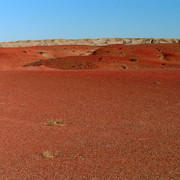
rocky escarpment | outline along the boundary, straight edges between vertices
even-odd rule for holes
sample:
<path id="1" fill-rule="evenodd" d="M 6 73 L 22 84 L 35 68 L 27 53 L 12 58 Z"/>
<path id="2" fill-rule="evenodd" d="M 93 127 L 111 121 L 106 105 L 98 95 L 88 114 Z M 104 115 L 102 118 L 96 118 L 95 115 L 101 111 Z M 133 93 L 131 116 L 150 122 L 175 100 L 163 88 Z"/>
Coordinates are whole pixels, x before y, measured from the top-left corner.
<path id="1" fill-rule="evenodd" d="M 8 42 L 4 42 L 0 43 L 0 47 L 23 47 L 42 46 L 49 46 L 66 45 L 84 45 L 97 46 L 101 46 L 115 44 L 125 44 L 129 45 L 138 44 L 148 44 L 167 43 L 180 43 L 180 39 L 163 39 L 145 38 L 103 38 L 99 39 L 82 39 L 72 40 L 62 39 L 44 40 L 35 40 L 22 41 Z"/>

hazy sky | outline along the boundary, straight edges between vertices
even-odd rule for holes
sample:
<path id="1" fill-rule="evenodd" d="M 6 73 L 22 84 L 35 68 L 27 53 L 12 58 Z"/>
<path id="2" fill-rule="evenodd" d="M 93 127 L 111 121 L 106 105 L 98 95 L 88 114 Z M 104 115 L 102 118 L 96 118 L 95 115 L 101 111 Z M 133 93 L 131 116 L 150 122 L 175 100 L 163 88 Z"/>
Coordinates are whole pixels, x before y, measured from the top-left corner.
<path id="1" fill-rule="evenodd" d="M 180 38 L 180 0 L 0 0 L 0 42 L 4 41 L 46 39 L 59 39 L 63 38 L 70 39 L 90 38 L 117 37 L 121 38 L 128 37 L 138 37 L 143 38 L 143 37 L 166 38 Z"/>

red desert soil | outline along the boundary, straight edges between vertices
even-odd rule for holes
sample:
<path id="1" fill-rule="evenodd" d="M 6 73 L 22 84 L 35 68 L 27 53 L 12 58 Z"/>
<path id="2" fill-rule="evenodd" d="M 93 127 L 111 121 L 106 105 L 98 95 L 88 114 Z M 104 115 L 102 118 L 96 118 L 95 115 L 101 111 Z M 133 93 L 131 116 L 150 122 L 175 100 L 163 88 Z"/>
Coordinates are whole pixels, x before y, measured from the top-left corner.
<path id="1" fill-rule="evenodd" d="M 0 179 L 73 179 L 179 179 L 179 144 L 180 95 L 179 91 L 180 87 L 179 52 L 179 44 L 170 45 L 163 44 L 159 45 L 136 45 L 137 54 L 126 55 L 133 50 L 128 46 L 121 46 L 126 49 L 124 57 L 115 54 L 120 45 L 104 47 L 72 46 L 18 48 L 0 48 L 0 121 L 1 125 L 0 136 Z M 168 58 L 154 56 L 150 53 L 144 53 L 144 50 L 155 52 L 157 47 L 170 54 Z M 87 66 L 85 62 L 91 62 L 92 66 Z M 105 53 L 108 48 L 110 56 Z M 71 69 L 66 71 L 57 69 Z M 123 69 L 122 65 L 128 67 Z"/>
<path id="2" fill-rule="evenodd" d="M 19 69 L 21 69 L 23 65 L 37 61 L 41 60 L 42 59 L 44 60 L 49 59 L 53 59 L 61 57 L 72 56 L 90 55 L 93 51 L 97 49 L 97 47 L 89 46 L 43 46 L 41 47 L 32 47 L 12 48 L 0 48 L 0 70 Z"/>
<path id="3" fill-rule="evenodd" d="M 35 65 L 37 67 L 35 69 L 41 69 L 54 68 L 64 70 L 92 69 L 107 70 L 135 69 L 139 69 L 162 68 L 180 68 L 180 43 L 175 44 L 154 44 L 132 45 L 111 45 L 102 47 L 84 46 L 52 46 L 34 47 L 12 48 L 0 48 L 0 70 L 26 69 L 34 69 Z"/>

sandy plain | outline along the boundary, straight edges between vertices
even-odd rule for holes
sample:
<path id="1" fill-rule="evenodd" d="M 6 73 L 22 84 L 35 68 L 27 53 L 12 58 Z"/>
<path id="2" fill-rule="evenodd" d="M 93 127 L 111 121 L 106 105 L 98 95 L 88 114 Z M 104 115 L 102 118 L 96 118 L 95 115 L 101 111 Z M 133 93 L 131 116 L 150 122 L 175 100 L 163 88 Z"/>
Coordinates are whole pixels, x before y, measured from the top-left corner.
<path id="1" fill-rule="evenodd" d="M 179 142 L 180 96 L 179 92 L 180 86 L 180 43 L 151 43 L 147 44 L 132 45 L 120 44 L 101 46 L 79 45 L 68 45 L 21 47 L 6 47 L 0 48 L 0 120 L 1 124 L 0 135 L 0 179 L 101 179 L 179 179 Z"/>

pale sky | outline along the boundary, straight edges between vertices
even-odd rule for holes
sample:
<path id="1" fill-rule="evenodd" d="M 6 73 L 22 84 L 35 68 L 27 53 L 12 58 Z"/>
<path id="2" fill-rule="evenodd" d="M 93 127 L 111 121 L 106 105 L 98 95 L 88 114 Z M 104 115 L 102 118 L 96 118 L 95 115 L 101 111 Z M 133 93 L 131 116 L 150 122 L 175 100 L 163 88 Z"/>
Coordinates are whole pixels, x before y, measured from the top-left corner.
<path id="1" fill-rule="evenodd" d="M 0 0 L 0 42 L 8 41 L 27 40 L 54 39 L 70 39 L 93 38 L 172 38 L 180 38 L 180 0 Z"/>

